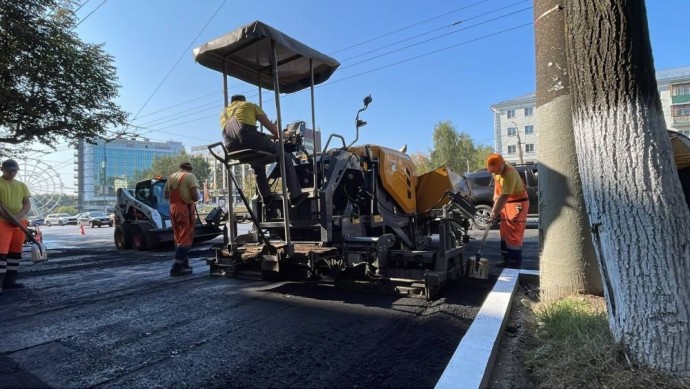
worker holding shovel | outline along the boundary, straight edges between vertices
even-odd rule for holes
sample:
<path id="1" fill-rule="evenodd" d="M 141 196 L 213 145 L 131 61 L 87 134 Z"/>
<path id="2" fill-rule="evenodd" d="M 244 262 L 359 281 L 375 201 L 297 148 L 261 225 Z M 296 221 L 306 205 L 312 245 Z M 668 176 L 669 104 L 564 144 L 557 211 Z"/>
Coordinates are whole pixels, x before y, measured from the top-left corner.
<path id="1" fill-rule="evenodd" d="M 15 160 L 8 159 L 1 164 L 2 176 L 0 180 L 0 294 L 6 290 L 22 288 L 23 284 L 17 283 L 16 279 L 21 258 L 23 244 L 25 239 L 25 232 L 14 222 L 19 221 L 26 224 L 26 216 L 31 208 L 29 188 L 25 184 L 15 179 L 20 167 Z"/>

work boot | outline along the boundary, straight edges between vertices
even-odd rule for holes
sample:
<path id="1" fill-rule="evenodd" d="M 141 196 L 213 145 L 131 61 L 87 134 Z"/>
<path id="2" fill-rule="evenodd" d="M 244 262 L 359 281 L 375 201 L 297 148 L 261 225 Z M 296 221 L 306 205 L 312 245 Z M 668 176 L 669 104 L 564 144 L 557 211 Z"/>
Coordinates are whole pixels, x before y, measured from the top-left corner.
<path id="1" fill-rule="evenodd" d="M 185 258 L 182 265 L 183 269 L 187 269 L 191 271 L 189 272 L 193 271 L 193 266 L 192 268 L 189 264 L 189 258 Z"/>
<path id="2" fill-rule="evenodd" d="M 522 250 L 520 249 L 508 249 L 507 267 L 515 269 L 520 269 L 522 264 Z"/>
<path id="3" fill-rule="evenodd" d="M 174 264 L 170 271 L 170 276 L 181 276 L 188 275 L 192 273 L 192 271 L 193 270 L 184 268 L 182 264 Z"/>
<path id="4" fill-rule="evenodd" d="M 17 272 L 17 270 L 7 270 L 2 283 L 2 289 L 5 290 L 21 289 L 24 288 L 24 284 L 16 282 Z"/>

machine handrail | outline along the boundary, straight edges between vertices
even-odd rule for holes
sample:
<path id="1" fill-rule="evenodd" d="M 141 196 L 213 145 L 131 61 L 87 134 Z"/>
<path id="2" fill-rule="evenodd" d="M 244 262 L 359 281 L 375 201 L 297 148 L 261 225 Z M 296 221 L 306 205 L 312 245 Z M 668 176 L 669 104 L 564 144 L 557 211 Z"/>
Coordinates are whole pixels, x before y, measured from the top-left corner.
<path id="1" fill-rule="evenodd" d="M 215 143 L 207 146 L 208 149 L 211 155 L 218 160 L 225 164 L 227 164 L 227 163 L 229 159 L 229 153 L 223 142 L 217 142 Z M 214 152 L 213 149 L 217 147 L 217 146 L 221 146 L 225 156 L 223 157 L 222 157 Z"/>

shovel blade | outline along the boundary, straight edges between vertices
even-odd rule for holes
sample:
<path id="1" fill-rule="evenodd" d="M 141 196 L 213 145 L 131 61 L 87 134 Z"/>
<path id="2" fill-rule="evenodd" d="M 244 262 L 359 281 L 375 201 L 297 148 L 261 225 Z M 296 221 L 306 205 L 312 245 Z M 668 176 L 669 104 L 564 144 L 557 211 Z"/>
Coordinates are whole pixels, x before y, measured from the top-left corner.
<path id="1" fill-rule="evenodd" d="M 41 243 L 37 243 L 39 244 L 34 243 L 31 247 L 32 260 L 34 263 L 38 263 L 47 261 L 47 253 L 46 246 Z"/>

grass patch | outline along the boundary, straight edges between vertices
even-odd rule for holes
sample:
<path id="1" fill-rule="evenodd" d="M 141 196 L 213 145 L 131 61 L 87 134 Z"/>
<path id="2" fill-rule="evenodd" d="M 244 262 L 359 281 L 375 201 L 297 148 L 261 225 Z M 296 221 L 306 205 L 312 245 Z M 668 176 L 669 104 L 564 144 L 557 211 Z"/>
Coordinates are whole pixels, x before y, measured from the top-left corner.
<path id="1" fill-rule="evenodd" d="M 609 331 L 607 314 L 603 299 L 595 298 L 572 297 L 554 302 L 540 304 L 534 311 L 536 321 L 528 331 L 531 335 L 528 339 L 522 356 L 524 365 L 534 382 L 541 388 L 688 388 L 690 382 L 677 380 L 655 371 L 630 365 L 620 346 L 615 344 Z"/>

